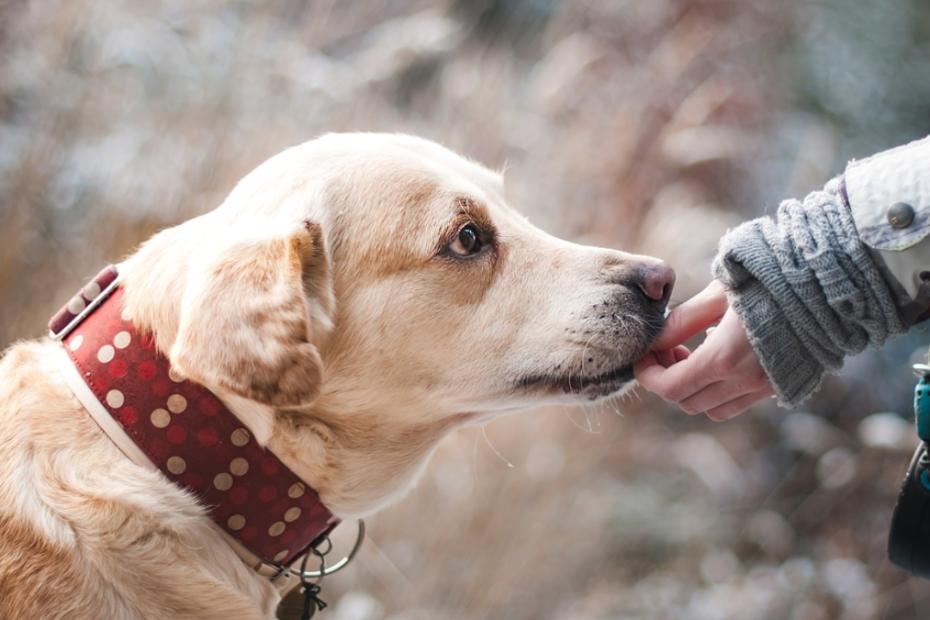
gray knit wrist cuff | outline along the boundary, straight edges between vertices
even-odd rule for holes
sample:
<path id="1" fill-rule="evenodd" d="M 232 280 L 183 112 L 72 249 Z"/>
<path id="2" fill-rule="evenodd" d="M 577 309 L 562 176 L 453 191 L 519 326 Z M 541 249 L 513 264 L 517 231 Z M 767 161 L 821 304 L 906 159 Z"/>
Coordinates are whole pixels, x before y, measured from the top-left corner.
<path id="1" fill-rule="evenodd" d="M 748 222 L 727 233 L 722 240 L 713 267 L 714 276 L 726 286 L 730 303 L 740 318 L 752 345 L 772 383 L 779 401 L 786 406 L 795 406 L 816 390 L 824 374 L 839 371 L 846 355 L 858 353 L 868 345 L 880 346 L 887 338 L 907 331 L 886 284 L 864 245 L 860 241 L 851 215 L 835 192 L 822 191 L 809 194 L 803 203 L 795 200 L 786 201 L 779 207 L 776 220 L 762 218 Z"/>

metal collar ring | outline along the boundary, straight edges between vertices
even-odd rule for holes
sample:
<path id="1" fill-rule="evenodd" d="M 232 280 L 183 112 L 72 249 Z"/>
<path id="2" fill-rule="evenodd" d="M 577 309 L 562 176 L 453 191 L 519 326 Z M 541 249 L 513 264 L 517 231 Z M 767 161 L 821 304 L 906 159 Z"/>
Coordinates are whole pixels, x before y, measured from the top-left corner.
<path id="1" fill-rule="evenodd" d="M 352 549 L 347 556 L 342 559 L 331 566 L 327 567 L 325 561 L 322 556 L 326 554 L 314 554 L 321 558 L 321 566 L 320 570 L 314 571 L 308 571 L 301 567 L 301 574 L 302 580 L 306 581 L 320 578 L 324 576 L 332 574 L 346 567 L 355 557 L 360 549 L 365 538 L 366 529 L 364 520 L 360 519 L 357 522 L 358 531 L 357 538 Z"/>

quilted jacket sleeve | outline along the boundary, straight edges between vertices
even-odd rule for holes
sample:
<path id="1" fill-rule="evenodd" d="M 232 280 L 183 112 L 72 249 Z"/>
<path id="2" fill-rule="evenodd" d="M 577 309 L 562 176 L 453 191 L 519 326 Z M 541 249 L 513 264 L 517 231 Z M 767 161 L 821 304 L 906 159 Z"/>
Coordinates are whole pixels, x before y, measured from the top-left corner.
<path id="1" fill-rule="evenodd" d="M 848 164 L 845 174 L 802 200 L 783 201 L 774 218 L 761 218 L 745 223 L 727 233 L 721 241 L 713 268 L 715 277 L 725 285 L 732 309 L 737 313 L 781 403 L 793 407 L 808 397 L 820 384 L 824 374 L 839 372 L 845 358 L 870 346 L 879 347 L 889 338 L 906 332 L 909 326 L 927 318 L 930 300 L 930 138 Z"/>
<path id="2" fill-rule="evenodd" d="M 851 210 L 860 238 L 869 249 L 889 284 L 903 319 L 910 325 L 930 317 L 927 310 L 930 305 L 930 186 L 930 137 L 848 164 L 839 189 L 847 205 Z"/>

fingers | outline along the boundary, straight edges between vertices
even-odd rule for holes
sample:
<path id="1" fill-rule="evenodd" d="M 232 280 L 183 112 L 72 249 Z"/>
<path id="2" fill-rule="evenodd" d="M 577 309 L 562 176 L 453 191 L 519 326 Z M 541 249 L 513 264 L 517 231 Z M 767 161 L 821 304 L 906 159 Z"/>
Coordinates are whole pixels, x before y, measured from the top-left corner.
<path id="1" fill-rule="evenodd" d="M 654 351 L 653 354 L 658 364 L 659 364 L 665 368 L 667 368 L 675 363 L 674 356 L 671 350 Z"/>
<path id="2" fill-rule="evenodd" d="M 668 367 L 657 363 L 650 365 L 643 364 L 634 366 L 634 372 L 639 383 L 648 390 L 655 393 L 668 402 L 680 403 L 715 381 L 714 370 L 713 366 L 702 362 L 699 348 L 694 354 Z"/>
<path id="3" fill-rule="evenodd" d="M 642 373 L 646 372 L 647 369 L 657 365 L 664 367 L 666 367 L 659 358 L 663 352 L 649 351 L 644 356 L 633 362 L 634 375 L 638 377 Z"/>
<path id="4" fill-rule="evenodd" d="M 723 285 L 714 280 L 711 284 L 695 296 L 672 310 L 666 319 L 663 330 L 652 349 L 667 349 L 681 344 L 720 320 L 728 308 L 728 304 Z"/>
<path id="5" fill-rule="evenodd" d="M 686 359 L 690 356 L 691 352 L 688 348 L 682 345 L 680 345 L 673 348 L 654 352 L 658 361 L 663 367 L 668 368 L 677 363 Z"/>
<path id="6" fill-rule="evenodd" d="M 756 402 L 772 395 L 773 389 L 736 313 L 730 310 L 725 312 L 717 327 L 693 353 L 681 345 L 662 351 L 653 351 L 647 356 L 647 360 L 634 366 L 636 377 L 641 385 L 667 401 L 676 404 L 685 412 L 691 414 L 706 412 L 713 420 L 724 420 L 737 415 Z"/>
<path id="7" fill-rule="evenodd" d="M 714 382 L 680 402 L 677 404 L 684 412 L 692 415 L 703 412 L 709 412 L 736 400 L 747 394 L 751 394 L 771 387 L 764 374 L 755 374 L 737 369 L 727 379 Z"/>
<path id="8" fill-rule="evenodd" d="M 770 386 L 766 386 L 765 388 L 739 397 L 724 404 L 706 411 L 706 415 L 712 420 L 720 422 L 728 420 L 742 413 L 751 406 L 762 400 L 769 398 L 774 395 L 774 391 Z"/>
<path id="9" fill-rule="evenodd" d="M 686 359 L 690 356 L 691 352 L 687 347 L 681 346 L 673 347 L 675 348 L 659 351 L 649 351 L 641 358 L 634 362 L 634 374 L 638 377 L 645 372 L 648 367 L 656 366 L 660 369 L 664 368 L 666 369 Z"/>
<path id="10" fill-rule="evenodd" d="M 666 377 L 656 378 L 664 372 L 660 366 L 645 373 L 645 378 L 636 375 L 641 385 L 647 389 L 656 393 L 669 402 L 677 404 L 681 410 L 690 415 L 704 413 L 715 422 L 728 420 L 742 413 L 751 406 L 774 395 L 773 387 L 765 379 L 755 381 L 749 391 L 732 385 L 726 381 L 715 381 L 690 396 L 680 400 L 675 400 L 675 391 L 660 392 L 662 381 Z"/>

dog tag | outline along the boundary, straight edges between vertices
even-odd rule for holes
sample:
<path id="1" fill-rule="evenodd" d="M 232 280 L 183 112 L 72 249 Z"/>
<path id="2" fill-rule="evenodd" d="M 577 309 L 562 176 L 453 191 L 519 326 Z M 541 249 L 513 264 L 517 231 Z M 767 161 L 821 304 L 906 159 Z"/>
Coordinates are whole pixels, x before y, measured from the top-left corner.
<path id="1" fill-rule="evenodd" d="M 278 620 L 312 620 L 317 610 L 322 610 L 328 605 L 318 597 L 321 589 L 318 584 L 308 584 L 291 590 L 280 602 L 276 613 Z"/>
<path id="2" fill-rule="evenodd" d="M 283 597 L 278 606 L 276 615 L 279 620 L 300 620 L 304 613 L 305 596 L 303 587 L 294 587 L 288 594 Z"/>

